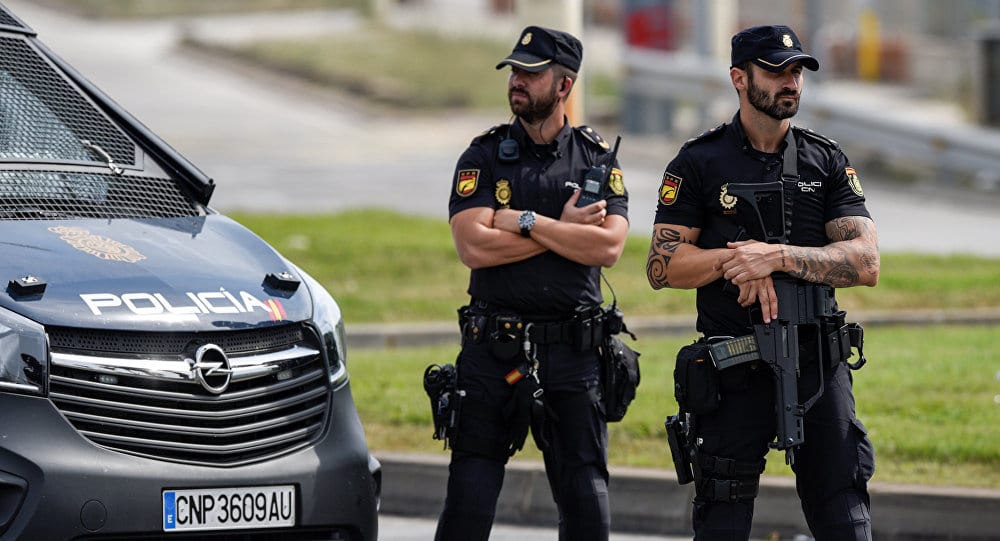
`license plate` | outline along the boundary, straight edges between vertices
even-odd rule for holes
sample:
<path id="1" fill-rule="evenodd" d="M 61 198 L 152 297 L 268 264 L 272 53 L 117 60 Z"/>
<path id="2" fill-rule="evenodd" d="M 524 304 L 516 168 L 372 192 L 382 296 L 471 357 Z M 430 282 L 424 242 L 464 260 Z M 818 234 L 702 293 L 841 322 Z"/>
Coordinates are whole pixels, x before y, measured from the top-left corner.
<path id="1" fill-rule="evenodd" d="M 175 490 L 162 491 L 163 509 L 163 528 L 165 532 L 247 528 L 275 528 L 295 525 L 295 487 L 291 485 L 277 486 Z"/>

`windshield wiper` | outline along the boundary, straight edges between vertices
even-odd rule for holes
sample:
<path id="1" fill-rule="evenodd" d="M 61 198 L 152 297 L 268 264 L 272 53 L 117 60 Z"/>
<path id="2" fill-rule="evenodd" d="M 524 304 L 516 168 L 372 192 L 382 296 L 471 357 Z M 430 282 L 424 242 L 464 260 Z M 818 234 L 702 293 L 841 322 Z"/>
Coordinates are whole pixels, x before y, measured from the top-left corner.
<path id="1" fill-rule="evenodd" d="M 120 168 L 114 161 L 111 156 L 98 145 L 87 140 L 81 140 L 81 144 L 94 152 L 105 161 L 108 166 L 115 175 L 120 176 L 124 173 L 124 169 Z"/>

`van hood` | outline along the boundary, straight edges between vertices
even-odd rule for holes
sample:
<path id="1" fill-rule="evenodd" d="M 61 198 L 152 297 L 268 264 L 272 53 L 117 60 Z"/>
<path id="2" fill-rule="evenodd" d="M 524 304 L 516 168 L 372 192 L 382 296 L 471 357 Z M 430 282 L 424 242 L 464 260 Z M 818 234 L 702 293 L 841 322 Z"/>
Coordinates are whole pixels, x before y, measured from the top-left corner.
<path id="1" fill-rule="evenodd" d="M 193 218 L 0 222 L 0 250 L 4 255 L 0 263 L 0 306 L 45 325 L 156 332 L 243 329 L 306 320 L 312 312 L 311 299 L 297 269 L 251 231 L 224 216 L 212 214 Z M 44 282 L 44 291 L 39 291 L 38 283 L 24 277 L 32 277 Z M 276 275 L 287 280 L 273 280 Z"/>

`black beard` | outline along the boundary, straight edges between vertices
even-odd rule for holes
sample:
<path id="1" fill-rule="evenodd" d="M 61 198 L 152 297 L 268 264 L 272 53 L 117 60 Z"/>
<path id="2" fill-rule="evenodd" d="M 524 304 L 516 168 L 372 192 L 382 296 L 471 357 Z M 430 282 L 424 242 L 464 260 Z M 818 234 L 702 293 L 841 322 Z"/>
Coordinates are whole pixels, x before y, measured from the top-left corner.
<path id="1" fill-rule="evenodd" d="M 776 120 L 782 120 L 793 117 L 797 113 L 799 103 L 796 99 L 790 106 L 782 105 L 780 101 L 782 94 L 775 95 L 774 97 L 770 96 L 764 91 L 755 85 L 752 75 L 749 75 L 748 82 L 747 95 L 751 105 L 759 111 Z"/>
<path id="2" fill-rule="evenodd" d="M 509 101 L 512 113 L 522 119 L 523 122 L 530 125 L 541 121 L 549 117 L 555 110 L 558 100 L 556 93 L 556 87 L 554 84 L 548 96 L 543 96 L 536 100 L 527 94 L 527 103 L 515 105 L 511 99 L 511 91 L 508 92 Z"/>

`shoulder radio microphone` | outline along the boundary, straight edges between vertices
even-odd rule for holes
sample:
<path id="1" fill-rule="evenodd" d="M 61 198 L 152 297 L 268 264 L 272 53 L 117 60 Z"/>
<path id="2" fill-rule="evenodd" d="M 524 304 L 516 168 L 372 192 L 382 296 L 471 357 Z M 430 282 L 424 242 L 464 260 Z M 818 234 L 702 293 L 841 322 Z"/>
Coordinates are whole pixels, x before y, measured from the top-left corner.
<path id="1" fill-rule="evenodd" d="M 603 195 L 610 171 L 615 162 L 621 138 L 618 135 L 614 147 L 605 164 L 598 166 L 592 166 L 585 175 L 579 198 L 576 203 L 576 207 L 584 207 L 594 203 L 604 198 Z"/>

